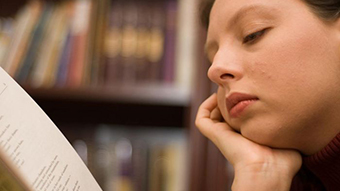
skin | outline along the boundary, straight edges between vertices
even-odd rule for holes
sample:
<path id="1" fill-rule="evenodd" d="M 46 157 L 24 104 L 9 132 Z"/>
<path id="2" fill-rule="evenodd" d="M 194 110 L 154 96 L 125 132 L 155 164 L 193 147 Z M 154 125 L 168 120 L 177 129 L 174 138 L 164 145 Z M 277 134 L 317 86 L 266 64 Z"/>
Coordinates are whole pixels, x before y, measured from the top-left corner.
<path id="1" fill-rule="evenodd" d="M 273 149 L 269 147 L 260 145 L 252 141 L 245 138 L 240 134 L 236 132 L 226 123 L 222 119 L 220 111 L 217 107 L 217 98 L 216 94 L 212 94 L 205 102 L 203 102 L 198 111 L 196 121 L 196 125 L 204 135 L 210 139 L 220 150 L 222 153 L 233 166 L 235 174 L 232 189 L 234 191 L 252 190 L 253 191 L 265 191 L 269 190 L 284 191 L 289 190 L 293 176 L 294 176 L 301 166 L 302 160 L 301 156 L 297 151 L 291 150 L 283 150 Z"/>
<path id="2" fill-rule="evenodd" d="M 212 64 L 208 72 L 209 78 L 219 86 L 218 92 L 203 102 L 198 111 L 196 121 L 196 125 L 202 133 L 214 142 L 228 160 L 234 166 L 235 174 L 232 190 L 289 190 L 292 179 L 301 166 L 301 153 L 308 155 L 314 154 L 328 144 L 340 130 L 340 112 L 340 35 L 340 21 L 327 22 L 320 19 L 300 0 L 217 0 L 212 8 L 206 46 L 206 52 Z M 238 117 L 231 117 L 226 106 L 226 98 L 231 94 L 236 92 L 244 93 L 257 96 L 259 100 L 250 105 Z M 244 12 L 235 18 L 240 11 Z"/>
<path id="3" fill-rule="evenodd" d="M 316 17 L 302 1 L 298 0 L 283 1 L 279 0 L 257 0 L 253 1 L 245 0 L 236 1 L 228 0 L 217 0 L 211 11 L 211 17 L 207 40 L 207 54 L 212 63 L 208 73 L 209 78 L 219 86 L 218 95 L 218 104 L 225 121 L 244 136 L 258 143 L 277 148 L 290 148 L 299 150 L 306 154 L 312 154 L 324 147 L 339 131 L 340 91 L 340 82 L 339 33 L 340 29 L 338 22 L 331 22 L 327 23 Z M 259 100 L 245 111 L 242 116 L 235 118 L 230 117 L 225 104 L 226 97 L 234 92 L 239 92 L 257 96 Z M 259 6 L 254 9 L 249 9 L 235 22 L 229 21 L 241 8 Z M 256 33 L 252 41 L 244 42 L 247 36 Z"/>

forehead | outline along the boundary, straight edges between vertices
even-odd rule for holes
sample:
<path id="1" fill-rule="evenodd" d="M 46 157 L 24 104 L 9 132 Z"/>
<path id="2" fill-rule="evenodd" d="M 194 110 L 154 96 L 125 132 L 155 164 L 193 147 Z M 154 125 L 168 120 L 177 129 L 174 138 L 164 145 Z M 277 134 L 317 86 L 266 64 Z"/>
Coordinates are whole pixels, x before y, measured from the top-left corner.
<path id="1" fill-rule="evenodd" d="M 214 4 L 210 13 L 210 18 L 208 30 L 208 39 L 216 36 L 216 34 L 227 31 L 237 23 L 235 22 L 246 16 L 250 17 L 258 15 L 263 15 L 267 14 L 268 16 L 273 15 L 283 17 L 289 17 L 292 13 L 296 14 L 300 12 L 304 12 L 304 10 L 309 9 L 301 0 L 216 0 Z"/>
<path id="2" fill-rule="evenodd" d="M 215 2 L 213 5 L 211 13 L 212 12 L 216 12 L 216 10 L 226 10 L 222 12 L 224 12 L 230 14 L 234 13 L 233 12 L 246 6 L 263 5 L 261 6 L 272 8 L 278 7 L 279 8 L 286 8 L 290 6 L 297 6 L 306 5 L 304 1 L 302 0 L 215 0 Z"/>

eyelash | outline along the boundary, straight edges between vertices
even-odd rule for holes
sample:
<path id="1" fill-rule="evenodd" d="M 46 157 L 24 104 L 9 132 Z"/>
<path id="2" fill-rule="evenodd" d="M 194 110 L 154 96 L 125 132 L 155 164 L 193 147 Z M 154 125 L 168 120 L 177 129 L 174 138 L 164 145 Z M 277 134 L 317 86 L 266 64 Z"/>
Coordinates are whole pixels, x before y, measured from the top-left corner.
<path id="1" fill-rule="evenodd" d="M 262 36 L 264 35 L 267 30 L 267 28 L 263 29 L 259 31 L 252 33 L 246 36 L 243 40 L 243 44 L 246 44 L 253 43 L 257 40 Z"/>

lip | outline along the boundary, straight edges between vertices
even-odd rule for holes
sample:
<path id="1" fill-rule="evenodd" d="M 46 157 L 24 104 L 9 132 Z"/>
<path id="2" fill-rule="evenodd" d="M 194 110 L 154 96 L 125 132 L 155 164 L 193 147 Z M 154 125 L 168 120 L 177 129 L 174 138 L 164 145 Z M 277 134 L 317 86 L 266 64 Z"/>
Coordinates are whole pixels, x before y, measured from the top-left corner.
<path id="1" fill-rule="evenodd" d="M 233 93 L 227 97 L 226 102 L 227 109 L 231 117 L 235 118 L 241 115 L 246 108 L 255 102 L 259 100 L 259 98 L 253 95 L 240 93 Z"/>

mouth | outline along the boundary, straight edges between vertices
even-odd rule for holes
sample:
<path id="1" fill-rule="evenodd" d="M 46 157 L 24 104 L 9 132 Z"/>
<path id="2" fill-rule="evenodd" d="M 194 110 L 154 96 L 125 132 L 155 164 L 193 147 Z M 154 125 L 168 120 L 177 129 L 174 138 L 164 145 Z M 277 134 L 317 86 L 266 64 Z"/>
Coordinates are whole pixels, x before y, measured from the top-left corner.
<path id="1" fill-rule="evenodd" d="M 244 112 L 247 107 L 259 100 L 259 98 L 253 95 L 246 94 L 240 93 L 233 93 L 227 97 L 226 101 L 227 109 L 231 117 L 234 118 L 238 117 Z"/>

